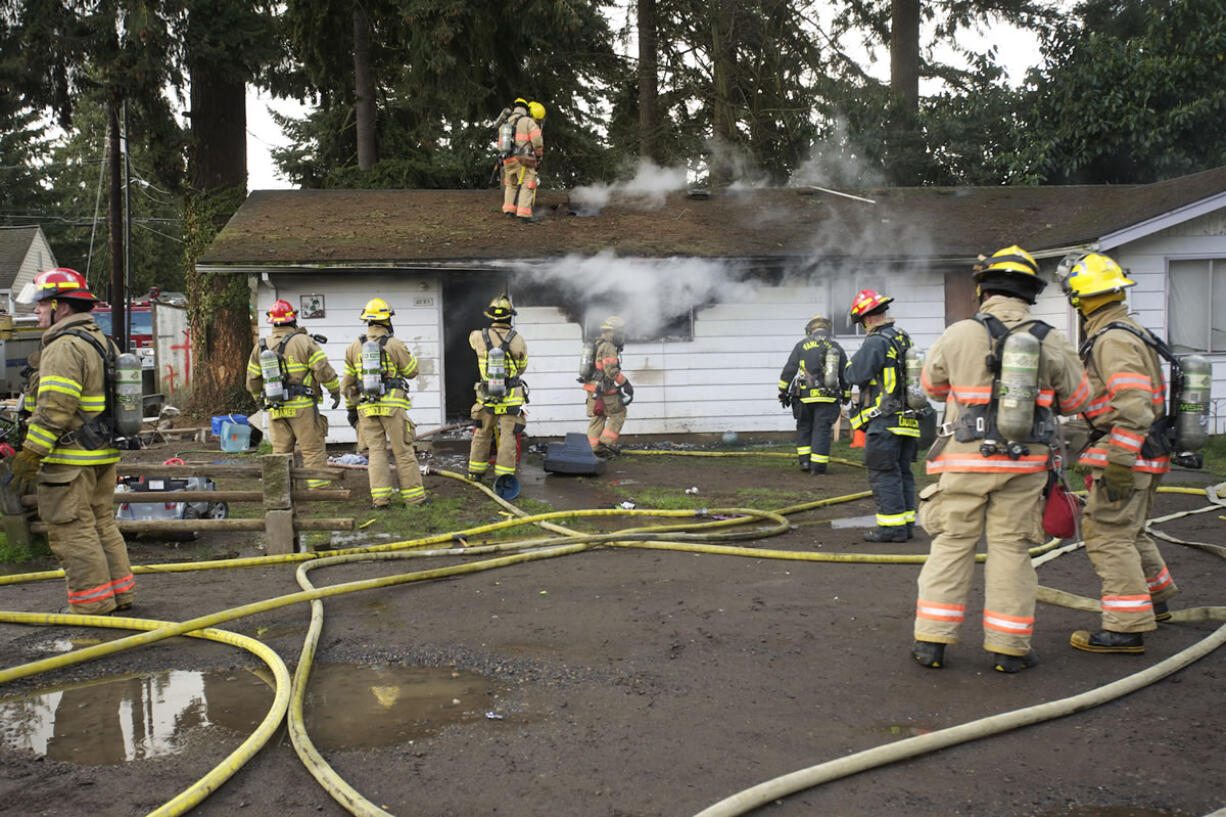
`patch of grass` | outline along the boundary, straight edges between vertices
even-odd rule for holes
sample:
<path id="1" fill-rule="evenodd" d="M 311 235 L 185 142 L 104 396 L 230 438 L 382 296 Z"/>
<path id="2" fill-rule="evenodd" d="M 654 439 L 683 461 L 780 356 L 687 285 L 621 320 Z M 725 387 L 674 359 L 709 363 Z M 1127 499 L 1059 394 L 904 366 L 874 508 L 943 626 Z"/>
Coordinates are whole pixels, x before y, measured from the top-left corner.
<path id="1" fill-rule="evenodd" d="M 1204 458 L 1204 471 L 1220 477 L 1226 477 L 1226 435 L 1218 435 L 1209 437 L 1208 443 L 1201 452 Z"/>
<path id="2" fill-rule="evenodd" d="M 0 564 L 21 564 L 50 557 L 51 553 L 46 538 L 41 536 L 34 536 L 28 548 L 9 544 L 4 533 L 0 531 Z"/>

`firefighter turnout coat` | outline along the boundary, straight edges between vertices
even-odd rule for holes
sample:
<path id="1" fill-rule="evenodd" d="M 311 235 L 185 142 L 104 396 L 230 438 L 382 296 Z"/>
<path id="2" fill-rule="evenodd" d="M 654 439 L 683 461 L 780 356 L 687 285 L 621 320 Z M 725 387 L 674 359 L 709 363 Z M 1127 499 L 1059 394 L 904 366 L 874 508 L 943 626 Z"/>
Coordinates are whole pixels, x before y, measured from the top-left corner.
<path id="1" fill-rule="evenodd" d="M 498 429 L 498 446 L 495 468 L 496 475 L 513 474 L 517 467 L 518 447 L 515 431 L 527 423 L 522 409 L 526 401 L 526 390 L 520 379 L 528 367 L 528 352 L 526 342 L 518 332 L 514 333 L 509 322 L 495 321 L 485 330 L 474 330 L 469 337 L 470 346 L 476 355 L 481 378 L 475 385 L 476 401 L 472 407 L 471 416 L 478 424 L 471 443 L 468 467 L 470 474 L 479 476 L 489 469 L 488 459 L 496 425 Z M 491 396 L 486 389 L 487 371 L 487 345 L 484 338 L 487 331 L 492 345 L 506 345 L 506 393 L 502 396 Z"/>
<path id="2" fill-rule="evenodd" d="M 778 387 L 781 393 L 791 393 L 793 414 L 797 422 L 796 451 L 802 468 L 819 474 L 828 466 L 832 434 L 830 429 L 838 418 L 841 403 L 851 400 L 851 392 L 845 378 L 846 354 L 840 345 L 826 334 L 808 335 L 794 346 L 781 372 Z M 838 386 L 833 391 L 824 387 L 823 379 L 827 353 L 837 356 Z"/>
<path id="3" fill-rule="evenodd" d="M 425 501 L 425 492 L 413 445 L 414 433 L 410 413 L 409 381 L 418 375 L 418 362 L 406 345 L 392 335 L 388 327 L 373 322 L 363 336 L 354 339 L 346 350 L 340 388 L 348 408 L 356 409 L 358 416 L 357 431 L 360 445 L 367 450 L 371 496 L 373 504 L 380 507 L 388 505 L 394 493 L 388 456 L 389 445 L 396 464 L 401 499 L 407 504 L 420 504 Z M 365 394 L 362 389 L 362 348 L 367 339 L 381 344 L 383 394 L 375 396 Z"/>
<path id="4" fill-rule="evenodd" d="M 1083 531 L 1087 552 L 1102 582 L 1101 608 L 1103 629 L 1119 632 L 1138 632 L 1155 629 L 1152 602 L 1170 599 L 1179 592 L 1156 544 L 1143 531 L 1161 475 L 1170 470 L 1170 453 L 1160 433 L 1149 434 L 1154 424 L 1165 417 L 1165 383 L 1158 355 L 1140 338 L 1123 328 L 1107 328 L 1110 323 L 1125 323 L 1145 333 L 1144 328 L 1127 314 L 1125 302 L 1116 302 L 1097 309 L 1085 318 L 1083 356 L 1092 390 L 1091 402 L 1083 414 L 1096 434 L 1078 462 L 1091 467 L 1093 480 L 1084 513 Z M 1101 478 L 1109 462 L 1132 468 L 1134 479 L 1134 493 L 1126 500 L 1110 501 Z"/>
<path id="5" fill-rule="evenodd" d="M 844 370 L 847 383 L 859 387 L 859 401 L 853 406 L 850 422 L 853 429 L 866 432 L 864 462 L 867 469 L 877 508 L 876 521 L 879 532 L 893 539 L 901 529 L 908 538 L 915 519 L 915 489 L 911 464 L 915 459 L 920 431 L 918 418 L 907 415 L 903 391 L 905 384 L 905 353 L 912 343 L 908 335 L 895 327 L 891 319 L 872 327 Z"/>
<path id="6" fill-rule="evenodd" d="M 293 453 L 296 441 L 301 450 L 303 465 L 309 468 L 325 468 L 327 464 L 325 445 L 327 422 L 318 410 L 317 404 L 325 389 L 335 396 L 340 394 L 338 377 L 320 346 L 304 329 L 290 326 L 274 326 L 264 344 L 281 357 L 286 374 L 287 400 L 269 406 L 263 396 L 264 380 L 260 366 L 260 345 L 254 347 L 247 368 L 246 387 L 258 404 L 264 406 L 268 419 L 268 430 L 273 453 Z M 329 480 L 309 479 L 307 483 L 309 488 L 320 488 L 329 484 Z"/>
<path id="7" fill-rule="evenodd" d="M 985 597 L 983 614 L 984 650 L 1005 655 L 1025 656 L 1031 649 L 1037 579 L 1027 550 L 1047 540 L 1041 527 L 1043 494 L 1049 466 L 1049 447 L 1042 443 L 1027 443 L 1030 452 L 1012 460 L 1005 452 L 984 457 L 979 440 L 963 441 L 944 435 L 929 456 L 927 472 L 940 475 L 939 482 L 925 488 L 920 497 L 919 521 L 932 538 L 929 557 L 919 575 L 914 638 L 935 643 L 956 643 L 972 581 L 976 546 L 986 532 Z M 994 377 L 985 364 L 994 344 L 985 325 L 969 318 L 949 326 L 928 352 L 920 382 L 930 397 L 946 404 L 944 429 L 950 429 L 969 407 L 989 405 Z M 1036 405 L 1068 415 L 1088 406 L 1090 386 L 1075 350 L 1065 335 L 1052 329 L 1041 341 Z M 979 310 L 998 319 L 1009 329 L 1030 321 L 1029 305 L 1021 299 L 994 294 L 983 302 Z"/>
<path id="8" fill-rule="evenodd" d="M 42 457 L 37 490 L 39 515 L 47 525 L 50 548 L 65 570 L 70 610 L 83 614 L 104 614 L 132 604 L 134 581 L 124 540 L 115 523 L 113 501 L 119 452 L 110 439 L 93 449 L 81 433 L 85 422 L 102 414 L 108 401 L 103 358 L 90 342 L 71 333 L 84 331 L 105 349 L 114 347 L 88 313 L 78 313 L 57 322 L 43 333 L 35 402 L 23 447 Z"/>
<path id="9" fill-rule="evenodd" d="M 593 449 L 602 444 L 606 446 L 617 446 L 628 412 L 619 389 L 628 381 L 621 368 L 621 348 L 615 344 L 610 334 L 605 332 L 594 343 L 594 377 L 583 384 L 583 389 L 587 392 L 586 405 L 586 415 L 589 419 L 587 436 L 589 444 Z M 599 400 L 600 410 L 596 411 Z"/>
<path id="10" fill-rule="evenodd" d="M 512 155 L 502 159 L 504 194 L 503 213 L 531 219 L 539 177 L 538 167 L 543 154 L 543 134 L 541 126 L 522 106 L 516 106 L 514 113 L 514 146 Z"/>

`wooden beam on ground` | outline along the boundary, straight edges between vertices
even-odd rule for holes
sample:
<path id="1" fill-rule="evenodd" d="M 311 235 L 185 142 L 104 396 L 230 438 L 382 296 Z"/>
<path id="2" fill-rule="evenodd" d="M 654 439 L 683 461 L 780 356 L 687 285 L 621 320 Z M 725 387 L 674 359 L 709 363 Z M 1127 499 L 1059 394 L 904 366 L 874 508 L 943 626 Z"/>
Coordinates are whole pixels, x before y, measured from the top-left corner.
<path id="1" fill-rule="evenodd" d="M 117 474 L 125 476 L 141 476 L 157 478 L 182 478 L 206 476 L 212 478 L 222 477 L 229 478 L 259 478 L 262 474 L 262 467 L 259 463 L 243 464 L 220 464 L 208 462 L 189 462 L 182 465 L 173 465 L 138 463 L 126 463 L 121 461 L 117 467 Z M 343 475 L 343 470 L 335 467 L 319 468 L 291 467 L 290 472 L 291 479 L 340 479 Z"/>

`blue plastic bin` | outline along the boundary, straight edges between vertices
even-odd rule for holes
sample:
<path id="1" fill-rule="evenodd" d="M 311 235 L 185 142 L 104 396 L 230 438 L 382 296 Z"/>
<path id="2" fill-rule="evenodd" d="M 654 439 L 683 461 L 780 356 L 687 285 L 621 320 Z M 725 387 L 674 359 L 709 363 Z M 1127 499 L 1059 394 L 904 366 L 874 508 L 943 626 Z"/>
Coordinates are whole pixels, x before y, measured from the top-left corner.
<path id="1" fill-rule="evenodd" d="M 248 417 L 241 415 L 229 415 L 211 417 L 211 431 L 214 436 L 220 436 L 222 433 L 222 424 L 227 421 L 239 425 L 249 425 Z"/>
<path id="2" fill-rule="evenodd" d="M 237 423 L 226 420 L 221 423 L 220 446 L 221 450 L 227 452 L 239 452 L 247 450 L 250 446 L 251 426 L 246 423 Z"/>

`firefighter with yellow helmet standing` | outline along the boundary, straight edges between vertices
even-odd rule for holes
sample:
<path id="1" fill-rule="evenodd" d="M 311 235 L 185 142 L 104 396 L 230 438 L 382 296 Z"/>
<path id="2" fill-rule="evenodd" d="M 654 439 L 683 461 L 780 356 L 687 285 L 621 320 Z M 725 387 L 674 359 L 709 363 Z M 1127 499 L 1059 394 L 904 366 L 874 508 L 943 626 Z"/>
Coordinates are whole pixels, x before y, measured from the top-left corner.
<path id="1" fill-rule="evenodd" d="M 594 346 L 592 375 L 582 386 L 587 393 L 586 410 L 589 421 L 587 436 L 589 444 L 598 456 L 609 457 L 620 453 L 619 438 L 627 416 L 626 406 L 633 400 L 634 388 L 622 371 L 620 355 L 625 343 L 625 321 L 617 316 L 608 316 L 600 326 L 601 334 Z"/>
<path id="2" fill-rule="evenodd" d="M 49 545 L 65 572 L 70 613 L 99 615 L 131 608 L 134 596 L 134 578 L 123 538 L 115 523 L 113 501 L 119 452 L 113 441 L 113 428 L 104 427 L 108 416 L 114 421 L 116 407 L 107 386 L 103 353 L 117 354 L 113 343 L 102 332 L 90 314 L 97 300 L 90 292 L 84 278 L 74 270 L 58 268 L 39 273 L 17 298 L 19 303 L 34 304 L 42 334 L 36 397 L 23 446 L 9 466 L 20 490 L 28 483 L 37 482 L 38 514 L 47 525 Z"/>
<path id="3" fill-rule="evenodd" d="M 253 350 L 247 368 L 246 387 L 258 404 L 264 406 L 268 419 L 268 431 L 274 454 L 293 453 L 296 441 L 301 450 L 303 466 L 310 468 L 327 468 L 326 445 L 327 420 L 319 411 L 317 403 L 322 397 L 322 390 L 317 390 L 316 384 L 332 394 L 332 409 L 340 405 L 341 396 L 338 377 L 320 346 L 305 330 L 297 326 L 297 313 L 288 301 L 278 299 L 265 315 L 273 328 L 269 337 L 260 340 Z M 330 484 L 327 479 L 308 479 L 309 488 L 320 488 Z"/>
<path id="4" fill-rule="evenodd" d="M 504 189 L 504 199 L 502 213 L 535 223 L 534 205 L 539 176 L 539 168 L 543 158 L 543 137 L 541 124 L 546 116 L 545 108 L 541 103 L 517 98 L 514 102 L 510 114 L 500 128 L 499 141 Z"/>
<path id="5" fill-rule="evenodd" d="M 511 325 L 513 316 L 517 314 L 509 297 L 502 294 L 491 301 L 484 314 L 490 321 L 490 326 L 470 332 L 469 343 L 476 355 L 481 379 L 475 385 L 476 400 L 470 415 L 477 422 L 470 448 L 467 478 L 480 481 L 488 469 L 488 459 L 496 426 L 498 431 L 498 445 L 495 466 L 496 477 L 515 474 L 517 468 L 518 448 L 516 433 L 527 424 L 523 406 L 527 401 L 526 388 L 521 379 L 528 362 L 527 345 L 523 338 Z"/>
<path id="6" fill-rule="evenodd" d="M 980 299 L 979 313 L 948 327 L 927 353 L 920 382 L 929 396 L 947 405 L 940 438 L 928 456 L 927 473 L 939 475 L 939 481 L 925 488 L 920 498 L 920 522 L 932 538 L 930 553 L 919 575 L 912 657 L 926 668 L 943 667 L 945 646 L 957 642 L 972 581 L 976 547 L 981 538 L 987 538 L 987 558 L 984 570 L 983 645 L 998 672 L 1015 673 L 1038 663 L 1031 649 L 1037 580 L 1028 550 L 1047 540 L 1041 526 L 1043 493 L 1052 464 L 1050 444 L 1056 431 L 1055 413 L 1074 414 L 1087 406 L 1090 387 L 1075 350 L 1065 335 L 1030 316 L 1030 308 L 1045 285 L 1033 256 L 1012 245 L 995 253 L 973 272 Z"/>
<path id="7" fill-rule="evenodd" d="M 838 419 L 841 404 L 850 399 L 850 390 L 844 379 L 844 371 L 847 361 L 846 355 L 840 345 L 831 338 L 831 320 L 823 315 L 815 315 L 805 324 L 805 338 L 796 344 L 780 374 L 779 399 L 784 408 L 792 408 L 797 424 L 796 448 L 800 470 L 815 474 L 825 474 L 828 468 L 833 425 Z"/>
<path id="8" fill-rule="evenodd" d="M 1091 468 L 1092 478 L 1084 513 L 1083 532 L 1087 553 L 1102 583 L 1100 632 L 1078 631 L 1071 635 L 1071 645 L 1080 650 L 1099 653 L 1143 653 L 1143 632 L 1156 629 L 1156 617 L 1169 618 L 1166 601 L 1179 592 L 1155 543 L 1143 532 L 1161 475 L 1170 470 L 1170 445 L 1165 434 L 1164 377 L 1152 335 L 1128 314 L 1124 290 L 1135 285 L 1113 259 L 1098 253 L 1080 258 L 1063 282 L 1067 297 L 1081 315 L 1084 341 L 1080 350 L 1093 392 L 1084 416 L 1093 430 L 1089 446 L 1082 453 L 1078 463 Z"/>
<path id="9" fill-rule="evenodd" d="M 406 345 L 394 336 L 391 319 L 395 312 L 383 298 L 373 298 L 367 302 L 360 316 L 367 324 L 367 331 L 347 346 L 341 390 L 345 397 L 351 424 L 355 425 L 361 445 L 368 450 L 370 488 L 373 507 L 380 509 L 389 508 L 394 491 L 387 451 L 389 444 L 396 464 L 400 495 L 406 505 L 419 505 L 428 501 L 413 447 L 414 436 L 413 425 L 408 413 L 411 408 L 409 381 L 418 375 L 418 362 Z"/>
<path id="10" fill-rule="evenodd" d="M 911 338 L 895 325 L 887 313 L 892 298 L 866 288 L 857 293 L 850 308 L 850 320 L 864 325 L 868 332 L 862 344 L 848 363 L 845 372 L 846 383 L 859 387 L 859 400 L 851 409 L 850 426 L 865 433 L 864 460 L 877 507 L 875 528 L 863 534 L 866 542 L 903 542 L 911 539 L 915 518 L 915 488 L 911 465 L 916 457 L 920 432 L 918 419 L 908 415 L 905 394 L 905 353 L 912 345 Z"/>

